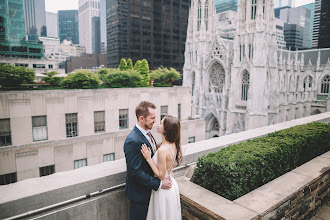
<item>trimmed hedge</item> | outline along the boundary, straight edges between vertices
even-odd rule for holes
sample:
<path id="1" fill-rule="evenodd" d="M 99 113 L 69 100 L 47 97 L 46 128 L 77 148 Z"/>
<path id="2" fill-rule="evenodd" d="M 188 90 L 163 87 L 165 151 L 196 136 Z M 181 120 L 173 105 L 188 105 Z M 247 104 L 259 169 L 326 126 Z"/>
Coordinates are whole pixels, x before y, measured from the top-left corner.
<path id="1" fill-rule="evenodd" d="M 199 158 L 192 179 L 193 182 L 230 200 L 234 200 L 284 174 L 314 158 L 330 150 L 330 125 L 316 122 L 298 126 L 272 133 L 265 137 L 259 138 L 224 148 L 217 152 L 206 155 Z"/>

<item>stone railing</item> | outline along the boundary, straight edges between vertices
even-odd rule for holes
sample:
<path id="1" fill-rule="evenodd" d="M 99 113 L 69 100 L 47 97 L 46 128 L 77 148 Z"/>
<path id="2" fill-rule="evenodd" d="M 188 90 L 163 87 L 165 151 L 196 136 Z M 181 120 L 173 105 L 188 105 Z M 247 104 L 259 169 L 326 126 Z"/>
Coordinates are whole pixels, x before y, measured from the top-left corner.
<path id="1" fill-rule="evenodd" d="M 107 162 L 70 171 L 62 172 L 39 178 L 27 179 L 10 185 L 0 186 L 0 219 L 25 219 L 33 217 L 35 219 L 128 219 L 128 211 L 129 203 L 126 199 L 124 191 L 126 164 L 124 158 L 115 161 Z M 288 198 L 284 195 L 274 199 L 266 197 L 266 200 L 257 200 L 257 194 L 253 192 L 240 198 L 234 203 L 203 189 L 203 195 L 200 190 L 195 190 L 197 186 L 184 178 L 194 171 L 189 167 L 201 156 L 211 152 L 215 152 L 230 145 L 267 135 L 268 133 L 315 121 L 330 123 L 330 112 L 264 127 L 185 145 L 182 147 L 184 158 L 183 163 L 175 172 L 180 188 L 183 212 L 193 213 L 204 209 L 208 213 L 202 212 L 203 219 L 212 219 L 220 215 L 213 215 L 219 211 L 224 211 L 241 214 L 240 210 L 247 210 L 247 214 L 239 219 L 249 219 L 259 215 L 266 219 L 267 215 L 261 215 L 265 210 L 269 213 L 274 213 L 283 208 L 288 211 L 287 206 L 278 205 L 282 198 Z M 320 182 L 314 181 L 309 188 L 303 188 L 304 195 L 310 193 L 312 199 L 315 192 L 321 193 L 323 189 L 316 191 L 313 187 Z M 294 176 L 301 175 L 300 184 L 308 184 L 311 179 L 295 172 L 295 174 L 286 174 L 291 181 Z M 270 191 L 274 193 L 269 195 L 275 196 L 278 182 L 274 182 L 271 189 L 261 189 L 260 194 Z M 296 193 L 296 187 L 292 187 L 291 183 L 288 183 L 285 192 L 289 195 Z M 301 193 L 289 204 L 298 203 L 293 208 L 301 207 Z M 196 204 L 189 209 L 186 204 Z M 233 205 L 233 209 L 229 210 L 229 205 Z M 214 216 L 209 218 L 207 213 Z M 320 178 L 322 182 L 326 176 Z M 182 180 L 186 182 L 182 186 Z M 205 205 L 206 203 L 214 208 Z M 316 160 L 315 164 L 320 163 Z M 270 207 L 266 208 L 268 203 Z M 250 207 L 243 207 L 245 205 Z"/>

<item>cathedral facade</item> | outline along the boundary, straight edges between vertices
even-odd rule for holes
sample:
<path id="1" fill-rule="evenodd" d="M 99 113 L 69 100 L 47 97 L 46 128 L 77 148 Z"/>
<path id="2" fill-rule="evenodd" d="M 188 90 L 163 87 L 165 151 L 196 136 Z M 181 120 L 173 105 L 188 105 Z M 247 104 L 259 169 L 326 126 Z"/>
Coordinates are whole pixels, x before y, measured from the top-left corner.
<path id="1" fill-rule="evenodd" d="M 274 0 L 239 0 L 235 37 L 233 41 L 221 38 L 218 32 L 218 23 L 213 0 L 192 0 L 189 15 L 183 76 L 183 86 L 191 86 L 192 100 L 192 117 L 197 118 L 206 118 L 206 138 L 210 138 L 273 124 L 324 112 L 330 110 L 330 49 L 296 51 L 282 50 L 277 49 L 274 9 Z"/>

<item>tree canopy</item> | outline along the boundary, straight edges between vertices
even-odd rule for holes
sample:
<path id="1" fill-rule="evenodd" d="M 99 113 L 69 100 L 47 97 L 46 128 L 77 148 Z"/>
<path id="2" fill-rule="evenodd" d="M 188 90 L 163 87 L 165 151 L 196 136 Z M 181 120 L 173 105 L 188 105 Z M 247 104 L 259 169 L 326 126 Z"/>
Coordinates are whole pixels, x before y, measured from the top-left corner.
<path id="1" fill-rule="evenodd" d="M 10 64 L 0 64 L 0 86 L 4 88 L 9 87 L 18 87 L 23 83 L 32 83 L 35 78 L 35 71 L 26 67 L 9 65 Z"/>
<path id="2" fill-rule="evenodd" d="M 86 70 L 79 70 L 81 71 L 77 71 L 77 73 L 69 73 L 67 77 L 62 80 L 61 85 L 61 86 L 69 88 L 89 88 L 96 87 L 100 85 L 100 80 L 97 74 L 91 72 Z"/>

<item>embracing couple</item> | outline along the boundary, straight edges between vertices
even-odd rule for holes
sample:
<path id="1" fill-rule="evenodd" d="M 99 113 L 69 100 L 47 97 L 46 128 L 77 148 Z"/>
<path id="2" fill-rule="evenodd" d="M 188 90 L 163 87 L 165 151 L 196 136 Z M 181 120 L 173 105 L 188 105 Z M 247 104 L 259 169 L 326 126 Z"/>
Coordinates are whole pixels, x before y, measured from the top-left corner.
<path id="1" fill-rule="evenodd" d="M 142 101 L 136 108 L 136 113 L 137 121 L 136 125 L 125 140 L 124 149 L 127 167 L 126 182 L 126 186 L 125 190 L 127 196 L 130 201 L 130 220 L 143 220 L 147 219 L 154 220 L 176 220 L 181 219 L 181 211 L 179 190 L 172 171 L 174 167 L 179 165 L 182 160 L 181 144 L 180 139 L 180 121 L 176 118 L 168 115 L 163 118 L 158 125 L 157 132 L 161 134 L 162 138 L 162 142 L 158 148 L 155 140 L 150 132 L 156 120 L 156 105 L 147 101 Z"/>

